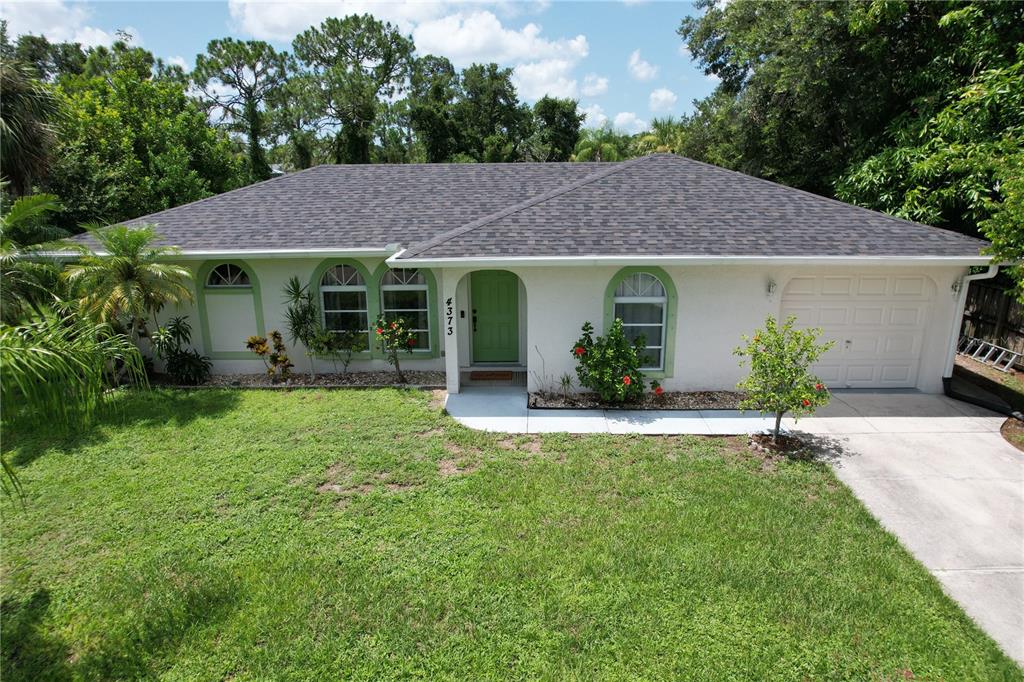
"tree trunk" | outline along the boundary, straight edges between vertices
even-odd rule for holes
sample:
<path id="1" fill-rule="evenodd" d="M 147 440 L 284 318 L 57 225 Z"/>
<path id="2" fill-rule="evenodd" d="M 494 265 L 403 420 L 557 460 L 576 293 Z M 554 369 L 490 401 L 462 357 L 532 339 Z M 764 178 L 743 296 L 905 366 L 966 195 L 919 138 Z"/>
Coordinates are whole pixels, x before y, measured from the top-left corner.
<path id="1" fill-rule="evenodd" d="M 400 367 L 400 363 L 397 351 L 394 355 L 394 363 L 399 382 L 404 384 L 406 381 Z"/>
<path id="2" fill-rule="evenodd" d="M 772 440 L 773 443 L 776 443 L 779 435 L 781 423 L 782 417 L 783 419 L 784 412 L 780 411 L 776 413 L 776 417 L 775 422 L 773 433 Z"/>

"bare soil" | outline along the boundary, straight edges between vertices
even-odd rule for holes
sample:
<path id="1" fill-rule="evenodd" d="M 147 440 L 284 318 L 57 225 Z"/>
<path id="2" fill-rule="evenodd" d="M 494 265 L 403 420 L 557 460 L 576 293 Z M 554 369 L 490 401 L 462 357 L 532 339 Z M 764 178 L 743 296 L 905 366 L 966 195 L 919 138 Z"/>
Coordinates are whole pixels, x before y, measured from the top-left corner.
<path id="1" fill-rule="evenodd" d="M 606 403 L 601 401 L 595 393 L 571 393 L 564 395 L 559 393 L 545 392 L 530 393 L 529 398 L 529 407 L 536 409 L 617 409 L 640 410 L 688 410 L 711 409 L 738 409 L 740 401 L 745 397 L 742 393 L 727 391 L 700 391 L 696 392 L 666 392 L 659 396 L 652 393 L 646 393 L 640 401 L 631 403 Z"/>

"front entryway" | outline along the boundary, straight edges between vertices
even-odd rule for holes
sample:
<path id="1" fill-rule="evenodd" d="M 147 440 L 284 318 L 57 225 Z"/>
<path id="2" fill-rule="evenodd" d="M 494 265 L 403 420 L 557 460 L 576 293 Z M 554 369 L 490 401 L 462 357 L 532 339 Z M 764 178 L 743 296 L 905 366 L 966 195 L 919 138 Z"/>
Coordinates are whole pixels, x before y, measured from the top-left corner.
<path id="1" fill-rule="evenodd" d="M 487 270 L 470 273 L 472 357 L 473 363 L 519 363 L 519 281 L 516 275 L 507 271 Z"/>

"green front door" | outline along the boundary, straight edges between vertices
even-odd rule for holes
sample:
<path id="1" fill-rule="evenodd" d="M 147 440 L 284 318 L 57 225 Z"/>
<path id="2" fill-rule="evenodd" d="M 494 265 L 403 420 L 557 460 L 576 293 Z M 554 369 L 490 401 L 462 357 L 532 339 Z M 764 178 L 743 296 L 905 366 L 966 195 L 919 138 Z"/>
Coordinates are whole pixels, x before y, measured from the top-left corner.
<path id="1" fill-rule="evenodd" d="M 519 359 L 518 310 L 518 276 L 506 271 L 477 271 L 471 273 L 472 322 L 472 354 L 474 362 L 500 362 L 517 363 Z"/>

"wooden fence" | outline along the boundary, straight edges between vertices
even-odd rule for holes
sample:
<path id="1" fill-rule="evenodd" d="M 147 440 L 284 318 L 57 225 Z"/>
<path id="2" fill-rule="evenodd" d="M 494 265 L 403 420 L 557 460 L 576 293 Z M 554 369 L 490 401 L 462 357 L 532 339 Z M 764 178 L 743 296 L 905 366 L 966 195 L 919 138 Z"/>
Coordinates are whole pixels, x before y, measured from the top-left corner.
<path id="1" fill-rule="evenodd" d="M 1020 353 L 1024 354 L 1024 306 L 1004 286 L 983 280 L 970 283 L 960 336 L 976 337 Z M 1018 360 L 1017 367 L 1022 367 L 1023 359 Z"/>

